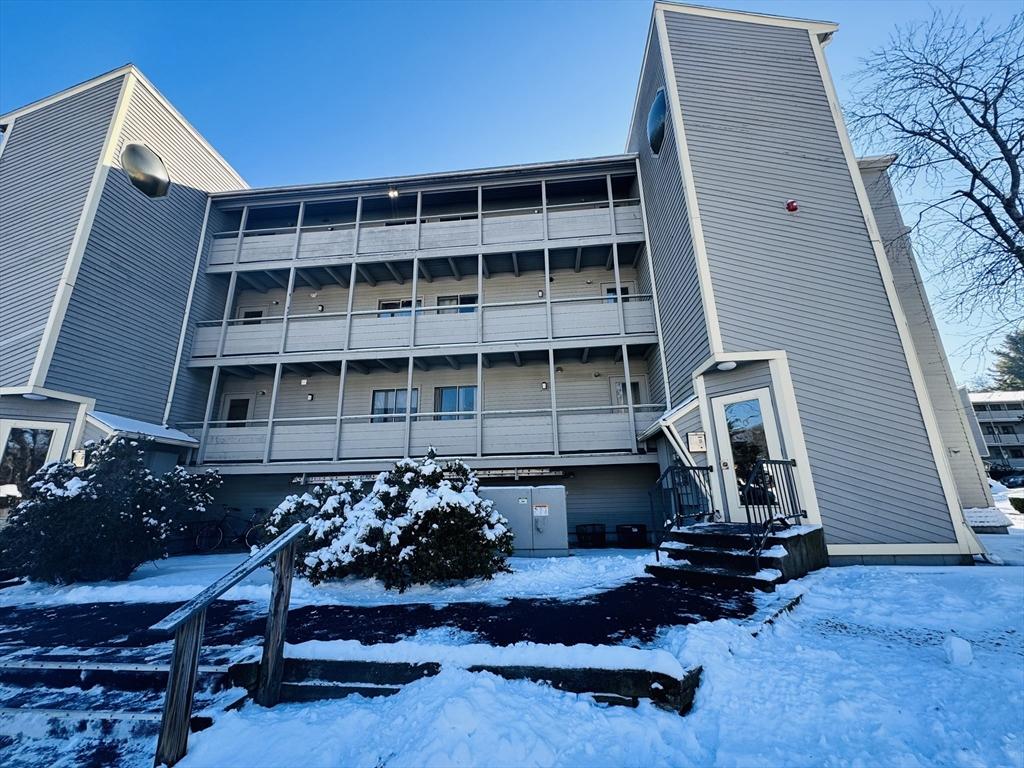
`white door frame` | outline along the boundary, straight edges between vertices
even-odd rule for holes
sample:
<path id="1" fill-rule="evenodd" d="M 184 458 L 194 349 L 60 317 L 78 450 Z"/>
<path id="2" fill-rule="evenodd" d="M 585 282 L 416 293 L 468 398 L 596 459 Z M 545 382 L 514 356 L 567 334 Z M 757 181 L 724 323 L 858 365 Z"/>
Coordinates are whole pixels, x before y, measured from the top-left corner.
<path id="1" fill-rule="evenodd" d="M 630 375 L 630 381 L 638 384 L 640 395 L 640 399 L 633 404 L 638 405 L 646 404 L 649 399 L 649 390 L 646 374 Z M 608 376 L 610 390 L 611 404 L 614 406 L 626 406 L 625 402 L 620 404 L 616 402 L 616 386 L 621 383 L 625 384 L 627 378 L 623 375 Z"/>
<path id="2" fill-rule="evenodd" d="M 219 422 L 226 422 L 231 400 L 248 399 L 249 404 L 245 421 L 253 421 L 254 408 L 256 399 L 256 394 L 246 393 L 224 393 L 222 396 Z"/>
<path id="3" fill-rule="evenodd" d="M 713 416 L 714 431 L 718 445 L 718 469 L 721 473 L 725 493 L 727 518 L 732 522 L 741 522 L 746 521 L 745 511 L 739 497 L 737 481 L 727 422 L 725 415 L 725 407 L 732 404 L 754 400 L 758 401 L 765 430 L 765 435 L 770 459 L 783 459 L 781 439 L 775 416 L 773 403 L 770 389 L 766 387 L 710 397 Z"/>
<path id="4" fill-rule="evenodd" d="M 13 428 L 38 429 L 53 431 L 53 435 L 44 460 L 44 464 L 60 460 L 64 455 L 64 450 L 67 437 L 71 425 L 65 422 L 19 419 L 0 419 L 0 458 L 5 449 L 9 438 L 10 432 Z"/>

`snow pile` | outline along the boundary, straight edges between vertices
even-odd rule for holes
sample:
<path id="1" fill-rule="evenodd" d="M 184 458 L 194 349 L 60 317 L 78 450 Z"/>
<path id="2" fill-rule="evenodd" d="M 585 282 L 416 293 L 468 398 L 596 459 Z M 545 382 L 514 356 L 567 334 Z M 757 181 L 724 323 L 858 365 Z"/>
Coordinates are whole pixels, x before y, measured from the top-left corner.
<path id="1" fill-rule="evenodd" d="M 948 635 L 943 644 L 947 659 L 951 665 L 958 667 L 965 667 L 970 665 L 973 660 L 973 653 L 971 644 L 967 641 L 954 635 Z"/>
<path id="2" fill-rule="evenodd" d="M 963 510 L 967 523 L 973 528 L 983 528 L 1008 527 L 1012 524 L 1007 516 L 996 507 L 988 507 L 984 508 L 968 508 Z"/>

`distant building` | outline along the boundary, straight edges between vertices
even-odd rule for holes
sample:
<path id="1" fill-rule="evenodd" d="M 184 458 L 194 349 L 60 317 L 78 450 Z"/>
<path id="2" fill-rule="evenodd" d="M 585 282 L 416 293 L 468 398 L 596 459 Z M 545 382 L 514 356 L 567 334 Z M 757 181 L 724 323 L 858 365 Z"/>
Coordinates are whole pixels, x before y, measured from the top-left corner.
<path id="1" fill-rule="evenodd" d="M 990 464 L 1024 469 L 1024 391 L 998 391 L 996 392 L 978 392 L 970 393 L 969 398 L 981 430 L 981 434 Z"/>
<path id="2" fill-rule="evenodd" d="M 495 483 L 565 484 L 570 525 L 644 523 L 654 533 L 665 519 L 647 493 L 672 460 L 711 466 L 711 506 L 731 521 L 746 519 L 740 488 L 758 459 L 793 461 L 795 494 L 807 522 L 823 524 L 832 562 L 961 562 L 979 550 L 960 509 L 991 504 L 980 459 L 926 300 L 886 171 L 893 158 L 854 157 L 823 54 L 837 27 L 829 23 L 660 3 L 655 4 L 624 154 L 608 157 L 333 183 L 251 189 L 131 65 L 0 117 L 6 136 L 0 150 L 0 432 L 8 475 L 23 475 L 43 461 L 66 455 L 86 438 L 124 430 L 153 436 L 192 467 L 215 467 L 227 477 L 220 500 L 238 507 L 272 507 L 287 493 L 322 478 L 368 474 L 433 447 L 442 455 L 464 457 Z M 121 164 L 129 144 L 134 158 L 157 154 L 172 181 L 168 195 L 151 199 L 133 187 Z"/>

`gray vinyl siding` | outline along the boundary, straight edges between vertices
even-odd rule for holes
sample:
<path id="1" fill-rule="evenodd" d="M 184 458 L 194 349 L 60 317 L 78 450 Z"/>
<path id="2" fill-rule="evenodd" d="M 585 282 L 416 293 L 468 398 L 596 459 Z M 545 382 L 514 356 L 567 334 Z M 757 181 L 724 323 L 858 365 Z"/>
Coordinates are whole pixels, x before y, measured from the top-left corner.
<path id="1" fill-rule="evenodd" d="M 9 419 L 58 422 L 69 425 L 65 444 L 62 449 L 65 454 L 73 437 L 74 426 L 77 420 L 79 402 L 61 400 L 51 397 L 41 401 L 28 400 L 18 395 L 12 396 L 0 396 L 0 419 Z"/>
<path id="2" fill-rule="evenodd" d="M 878 167 L 860 170 L 885 249 L 903 310 L 906 315 L 915 347 L 955 481 L 961 506 L 966 508 L 991 506 L 993 502 L 966 412 L 950 368 L 914 255 L 909 232 L 903 221 L 895 195 L 886 172 Z"/>
<path id="3" fill-rule="evenodd" d="M 96 397 L 98 409 L 153 422 L 161 422 L 176 354 L 182 318 L 190 284 L 208 191 L 236 188 L 237 182 L 203 150 L 177 119 L 139 82 L 131 99 L 115 151 L 115 162 L 108 172 L 79 273 L 46 381 L 47 386 Z M 149 200 L 133 188 L 118 165 L 121 147 L 130 142 L 144 143 L 160 155 L 173 182 L 167 197 Z"/>
<path id="4" fill-rule="evenodd" d="M 640 523 L 647 525 L 649 531 L 660 527 L 660 521 L 652 518 L 647 491 L 656 482 L 658 475 L 656 464 L 638 466 L 570 467 L 566 477 L 532 478 L 517 482 L 509 478 L 490 480 L 491 485 L 565 485 L 570 542 L 575 540 L 575 525 L 591 523 L 605 523 L 609 533 L 609 543 L 614 544 L 615 525 Z M 215 504 L 224 504 L 242 509 L 245 514 L 255 508 L 272 510 L 289 494 L 302 492 L 307 487 L 293 483 L 294 475 L 268 474 L 261 476 L 226 476 L 223 485 L 215 494 Z"/>
<path id="5" fill-rule="evenodd" d="M 8 136 L 0 161 L 0 278 L 0 386 L 20 386 L 28 382 L 106 136 L 124 78 L 120 77 L 16 118 Z"/>
<path id="6" fill-rule="evenodd" d="M 657 157 L 653 156 L 647 140 L 646 125 L 649 108 L 659 88 L 666 87 L 659 44 L 656 33 L 651 38 L 629 139 L 629 151 L 638 153 L 647 219 L 647 231 L 658 291 L 664 345 L 672 404 L 681 403 L 693 393 L 692 372 L 710 354 L 710 350 L 693 246 L 687 213 L 682 174 L 678 161 L 675 130 L 669 114 L 663 145 Z"/>
<path id="7" fill-rule="evenodd" d="M 831 544 L 954 542 L 951 520 L 898 333 L 806 30 L 665 12 L 666 19 L 725 351 L 787 350 L 826 536 Z M 799 201 L 799 214 L 788 214 L 783 204 L 790 197 Z"/>

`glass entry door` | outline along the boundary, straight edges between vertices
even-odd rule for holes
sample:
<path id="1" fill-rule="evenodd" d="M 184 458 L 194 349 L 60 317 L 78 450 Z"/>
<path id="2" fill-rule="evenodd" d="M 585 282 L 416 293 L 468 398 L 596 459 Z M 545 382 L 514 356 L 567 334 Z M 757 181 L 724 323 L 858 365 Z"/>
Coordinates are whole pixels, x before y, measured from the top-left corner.
<path id="1" fill-rule="evenodd" d="M 757 460 L 782 458 L 781 444 L 768 387 L 741 393 L 711 398 L 718 452 L 718 458 L 729 521 L 740 522 L 747 520 L 743 502 L 747 479 Z"/>
<path id="2" fill-rule="evenodd" d="M 0 509 L 16 505 L 20 496 L 24 494 L 28 480 L 42 465 L 61 459 L 69 425 L 65 423 L 0 419 Z"/>

